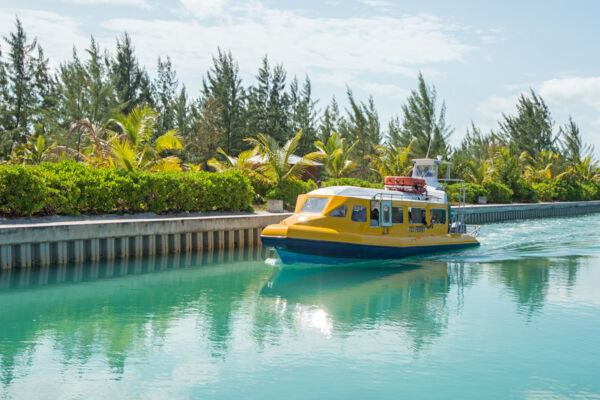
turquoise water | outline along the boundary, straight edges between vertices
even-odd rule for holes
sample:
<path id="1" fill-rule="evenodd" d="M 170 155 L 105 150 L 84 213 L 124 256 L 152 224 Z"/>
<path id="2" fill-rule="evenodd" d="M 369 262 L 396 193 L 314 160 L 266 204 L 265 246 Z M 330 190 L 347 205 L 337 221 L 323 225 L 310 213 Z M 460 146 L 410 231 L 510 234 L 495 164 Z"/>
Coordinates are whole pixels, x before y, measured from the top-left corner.
<path id="1" fill-rule="evenodd" d="M 525 398 L 529 399 L 600 398 L 600 215 L 483 225 L 480 248 L 395 262 L 361 264 L 343 267 L 281 266 L 271 254 L 257 250 L 242 252 L 160 258 L 115 263 L 4 272 L 0 275 L 0 398 L 167 398 L 342 399 L 391 398 L 432 399 Z"/>

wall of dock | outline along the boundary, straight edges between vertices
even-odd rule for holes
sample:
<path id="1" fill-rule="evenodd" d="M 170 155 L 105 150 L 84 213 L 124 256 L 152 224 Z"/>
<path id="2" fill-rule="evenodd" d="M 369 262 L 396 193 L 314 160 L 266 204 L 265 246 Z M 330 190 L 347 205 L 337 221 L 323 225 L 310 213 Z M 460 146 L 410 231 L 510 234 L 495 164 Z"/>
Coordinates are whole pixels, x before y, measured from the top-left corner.
<path id="1" fill-rule="evenodd" d="M 260 214 L 189 217 L 176 217 L 138 218 L 118 217 L 108 220 L 68 220 L 59 222 L 7 221 L 0 223 L 0 269 L 23 268 L 34 266 L 65 265 L 69 263 L 97 262 L 103 260 L 125 260 L 131 257 L 199 253 L 257 247 L 261 245 L 259 237 L 262 229 L 269 224 L 276 223 L 290 215 L 285 213 L 275 214 Z M 600 212 L 600 201 L 583 202 L 498 205 L 477 205 L 465 207 L 465 222 L 469 224 L 481 224 L 521 219 L 566 216 Z"/>
<path id="2" fill-rule="evenodd" d="M 513 220 L 539 218 L 556 217 L 586 214 L 600 212 L 600 201 L 583 201 L 581 202 L 539 203 L 531 204 L 491 205 L 470 205 L 465 207 L 465 222 L 468 224 L 481 224 Z"/>
<path id="3" fill-rule="evenodd" d="M 19 267 L 61 265 L 91 261 L 125 259 L 136 257 L 198 252 L 207 252 L 256 247 L 261 245 L 259 237 L 262 230 L 267 225 L 278 222 L 291 214 L 253 214 L 228 216 L 151 218 L 147 219 L 120 217 L 110 220 L 94 220 L 30 223 L 24 222 L 0 224 L 0 269 L 9 269 Z"/>

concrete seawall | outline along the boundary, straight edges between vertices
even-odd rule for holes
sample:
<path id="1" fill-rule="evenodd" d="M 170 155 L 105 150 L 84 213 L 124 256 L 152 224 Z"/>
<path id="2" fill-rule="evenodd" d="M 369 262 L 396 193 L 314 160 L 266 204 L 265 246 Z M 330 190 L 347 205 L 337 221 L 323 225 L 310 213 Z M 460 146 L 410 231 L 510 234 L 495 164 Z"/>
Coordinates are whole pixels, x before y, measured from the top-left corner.
<path id="1" fill-rule="evenodd" d="M 291 214 L 264 214 L 229 215 L 186 217 L 154 217 L 150 218 L 116 217 L 109 219 L 68 220 L 53 222 L 20 220 L 6 221 L 0 225 L 0 268 L 27 267 L 34 265 L 43 265 L 77 263 L 88 261 L 123 259 L 135 257 L 209 251 L 260 246 L 259 236 L 262 229 L 269 224 L 277 222 Z"/>
<path id="2" fill-rule="evenodd" d="M 522 204 L 498 205 L 470 205 L 465 207 L 465 222 L 469 224 L 480 224 L 512 220 L 537 218 L 556 217 L 574 215 L 579 215 L 600 212 L 600 201 L 583 201 L 581 202 L 568 202 L 546 203 Z"/>
<path id="3" fill-rule="evenodd" d="M 124 259 L 135 257 L 200 252 L 208 252 L 260 246 L 259 232 L 267 225 L 278 222 L 291 214 L 287 213 L 273 214 L 254 214 L 199 216 L 176 216 L 128 217 L 108 216 L 84 219 L 78 218 L 63 218 L 59 221 L 40 219 L 29 220 L 25 219 L 0 221 L 0 269 L 38 265 L 60 265 L 90 261 Z M 495 205 L 474 205 L 465 207 L 466 223 L 477 224 L 522 219 L 576 215 L 600 212 L 600 201 L 584 202 Z"/>

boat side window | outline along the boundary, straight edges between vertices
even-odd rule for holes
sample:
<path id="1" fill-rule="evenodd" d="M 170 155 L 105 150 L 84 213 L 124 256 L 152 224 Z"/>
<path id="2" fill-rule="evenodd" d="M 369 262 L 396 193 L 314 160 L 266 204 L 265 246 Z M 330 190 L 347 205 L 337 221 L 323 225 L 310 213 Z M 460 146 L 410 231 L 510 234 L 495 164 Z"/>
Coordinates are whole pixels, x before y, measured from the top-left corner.
<path id="1" fill-rule="evenodd" d="M 341 205 L 330 212 L 329 215 L 332 217 L 338 217 L 342 218 L 346 217 L 347 211 L 347 206 L 345 205 Z"/>
<path id="2" fill-rule="evenodd" d="M 434 224 L 446 224 L 446 210 L 444 209 L 431 209 L 430 211 L 431 219 L 431 223 Z"/>
<path id="3" fill-rule="evenodd" d="M 403 207 L 392 207 L 392 223 L 395 224 L 403 224 L 404 220 Z"/>
<path id="4" fill-rule="evenodd" d="M 422 224 L 427 225 L 426 214 L 426 209 L 424 208 L 410 207 L 408 213 L 409 211 L 409 223 L 412 224 Z"/>
<path id="5" fill-rule="evenodd" d="M 320 213 L 325 207 L 329 199 L 330 198 L 314 197 L 308 197 L 302 207 L 300 211 L 302 213 Z"/>
<path id="6" fill-rule="evenodd" d="M 366 222 L 367 218 L 367 209 L 365 206 L 361 206 L 355 205 L 353 208 L 352 213 L 351 220 L 357 222 Z"/>

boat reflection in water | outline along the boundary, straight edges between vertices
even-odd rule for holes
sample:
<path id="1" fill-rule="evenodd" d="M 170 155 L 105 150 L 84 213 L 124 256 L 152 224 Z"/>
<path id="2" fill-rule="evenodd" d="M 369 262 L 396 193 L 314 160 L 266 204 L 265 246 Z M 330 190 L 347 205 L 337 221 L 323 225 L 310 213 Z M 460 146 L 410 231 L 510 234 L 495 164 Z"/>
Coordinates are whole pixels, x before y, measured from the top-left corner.
<path id="1" fill-rule="evenodd" d="M 449 311 L 447 297 L 450 293 L 455 271 L 462 270 L 462 266 L 439 262 L 401 263 L 397 262 L 377 263 L 370 262 L 349 266 L 285 266 L 261 289 L 262 302 L 271 302 L 270 309 L 275 313 L 288 315 L 296 329 L 317 329 L 327 334 L 379 327 L 383 325 L 402 328 L 412 340 L 411 347 L 416 349 L 442 334 L 447 325 Z"/>

